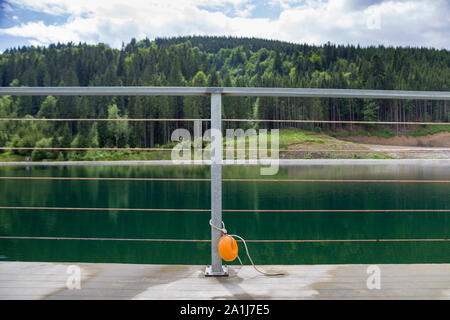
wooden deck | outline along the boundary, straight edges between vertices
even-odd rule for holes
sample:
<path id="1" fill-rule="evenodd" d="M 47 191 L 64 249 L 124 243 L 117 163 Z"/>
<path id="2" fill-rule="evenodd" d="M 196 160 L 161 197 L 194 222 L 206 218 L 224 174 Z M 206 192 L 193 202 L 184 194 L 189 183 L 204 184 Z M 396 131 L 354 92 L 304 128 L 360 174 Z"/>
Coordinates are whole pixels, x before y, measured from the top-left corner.
<path id="1" fill-rule="evenodd" d="M 285 272 L 284 276 L 267 277 L 259 274 L 250 266 L 230 266 L 230 277 L 204 277 L 204 266 L 167 265 L 69 263 L 12 262 L 0 262 L 0 299 L 170 299 L 339 299 L 450 299 L 450 264 L 425 264 L 379 265 L 381 289 L 368 289 L 367 280 L 370 275 L 366 273 L 369 265 L 288 265 L 260 266 L 263 270 L 275 272 Z M 81 273 L 80 289 L 68 289 L 67 282 L 72 273 L 67 273 L 70 265 L 78 266 Z"/>

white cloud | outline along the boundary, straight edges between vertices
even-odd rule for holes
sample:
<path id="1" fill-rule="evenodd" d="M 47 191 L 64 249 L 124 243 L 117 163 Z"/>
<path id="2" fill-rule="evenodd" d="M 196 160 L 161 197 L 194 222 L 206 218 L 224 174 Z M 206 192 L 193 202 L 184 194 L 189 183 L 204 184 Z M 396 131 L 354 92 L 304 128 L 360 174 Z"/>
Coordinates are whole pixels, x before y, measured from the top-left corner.
<path id="1" fill-rule="evenodd" d="M 122 41 L 127 42 L 133 37 L 140 39 L 145 37 L 152 38 L 163 36 L 192 35 L 222 35 L 251 36 L 284 40 L 299 43 L 303 42 L 321 44 L 328 41 L 341 44 L 430 46 L 441 48 L 450 48 L 450 10 L 446 0 L 427 1 L 423 0 L 394 0 L 390 1 L 374 0 L 357 1 L 353 0 L 306 1 L 288 0 L 271 0 L 272 4 L 279 3 L 283 11 L 277 19 L 248 18 L 255 6 L 248 0 L 177 0 L 171 1 L 149 0 L 141 1 L 105 0 L 98 1 L 88 0 L 9 0 L 15 6 L 56 15 L 68 15 L 71 17 L 62 25 L 47 25 L 42 21 L 20 24 L 10 28 L 0 29 L 0 34 L 31 38 L 34 45 L 68 41 L 93 43 L 104 42 L 114 47 L 120 47 Z M 371 28 L 370 21 L 374 16 L 379 18 L 379 28 Z M 235 9 L 232 17 L 219 9 L 228 6 Z M 203 7 L 215 8 L 208 11 Z"/>
<path id="2" fill-rule="evenodd" d="M 249 4 L 245 6 L 244 9 L 235 8 L 236 13 L 239 17 L 244 18 L 249 17 L 251 13 L 256 7 L 255 5 Z"/>

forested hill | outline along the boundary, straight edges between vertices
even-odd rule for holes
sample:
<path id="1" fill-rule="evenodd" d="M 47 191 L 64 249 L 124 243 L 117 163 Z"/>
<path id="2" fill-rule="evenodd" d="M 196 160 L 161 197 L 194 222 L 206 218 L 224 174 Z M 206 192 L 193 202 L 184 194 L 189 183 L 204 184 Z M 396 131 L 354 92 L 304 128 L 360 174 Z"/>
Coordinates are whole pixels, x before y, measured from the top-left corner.
<path id="1" fill-rule="evenodd" d="M 0 81 L 2 86 L 225 86 L 335 88 L 395 89 L 410 90 L 435 90 L 448 91 L 450 87 L 450 51 L 425 48 L 360 47 L 328 44 L 317 46 L 251 38 L 215 37 L 180 37 L 164 39 L 132 41 L 120 49 L 112 49 L 103 44 L 91 45 L 73 43 L 52 45 L 45 48 L 26 47 L 8 50 L 0 55 Z M 384 101 L 355 99 L 233 98 L 224 98 L 224 118 L 345 120 L 436 121 L 449 121 L 450 110 L 444 101 Z M 209 117 L 209 106 L 207 98 L 197 97 L 2 97 L 0 101 L 0 117 L 91 118 L 121 117 L 136 118 L 185 118 Z M 110 126 L 104 123 L 48 123 L 44 129 L 38 125 L 22 130 L 23 124 L 0 122 L 0 145 L 19 143 L 34 146 L 50 133 L 54 140 L 75 146 L 151 146 L 167 142 L 172 129 L 182 123 L 145 123 L 133 122 Z M 38 130 L 32 135 L 28 134 L 33 130 Z M 281 126 L 275 123 L 267 126 Z"/>

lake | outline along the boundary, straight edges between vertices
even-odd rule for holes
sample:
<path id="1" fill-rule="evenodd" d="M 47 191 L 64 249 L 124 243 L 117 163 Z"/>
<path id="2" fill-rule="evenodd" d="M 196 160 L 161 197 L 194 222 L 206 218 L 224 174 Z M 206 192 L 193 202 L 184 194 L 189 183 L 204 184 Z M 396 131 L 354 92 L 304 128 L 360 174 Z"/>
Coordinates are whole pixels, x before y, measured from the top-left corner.
<path id="1" fill-rule="evenodd" d="M 223 209 L 286 210 L 290 209 L 331 210 L 376 210 L 450 209 L 450 183 L 312 182 L 249 182 L 223 181 Z M 450 212 L 223 212 L 223 219 L 229 233 L 238 234 L 248 240 L 287 239 L 448 239 L 450 234 Z M 109 181 L 87 180 L 0 180 L 0 206 L 29 206 L 42 207 L 210 209 L 210 181 Z M 209 212 L 151 212 L 0 209 L 0 236 L 186 239 L 210 239 Z M 210 242 L 160 242 L 0 239 L 0 261 L 103 262 L 161 264 L 191 264 L 206 265 L 210 263 Z M 348 264 L 373 263 L 450 263 L 450 242 L 344 242 L 248 243 L 255 264 Z M 282 166 L 276 176 L 260 176 L 258 166 L 224 166 L 223 178 L 318 179 L 397 179 L 450 180 L 450 166 L 414 165 L 303 165 L 299 166 Z M 209 166 L 96 166 L 16 167 L 0 167 L 0 176 L 65 177 L 169 178 L 210 178 Z M 248 263 L 243 249 L 240 245 L 240 255 L 244 263 Z"/>

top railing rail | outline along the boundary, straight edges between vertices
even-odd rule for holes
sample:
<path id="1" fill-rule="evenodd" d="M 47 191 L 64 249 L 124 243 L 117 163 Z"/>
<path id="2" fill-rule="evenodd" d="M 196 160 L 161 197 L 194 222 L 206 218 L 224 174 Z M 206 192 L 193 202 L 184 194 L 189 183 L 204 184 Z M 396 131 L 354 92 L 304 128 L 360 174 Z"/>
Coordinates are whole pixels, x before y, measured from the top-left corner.
<path id="1" fill-rule="evenodd" d="M 148 87 L 142 86 L 140 87 L 0 87 L 0 95 L 31 96 L 44 96 L 48 95 L 61 96 L 116 96 L 120 95 L 133 96 L 209 96 L 213 94 L 220 94 L 223 96 L 261 96 L 284 97 L 341 98 L 361 98 L 384 99 L 409 99 L 432 100 L 450 100 L 450 91 L 413 91 L 391 90 L 337 89 L 307 88 L 265 88 L 243 87 Z"/>

